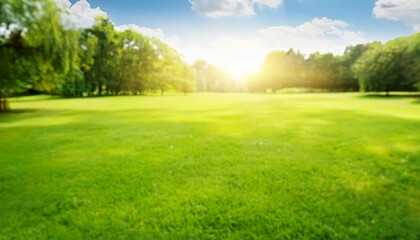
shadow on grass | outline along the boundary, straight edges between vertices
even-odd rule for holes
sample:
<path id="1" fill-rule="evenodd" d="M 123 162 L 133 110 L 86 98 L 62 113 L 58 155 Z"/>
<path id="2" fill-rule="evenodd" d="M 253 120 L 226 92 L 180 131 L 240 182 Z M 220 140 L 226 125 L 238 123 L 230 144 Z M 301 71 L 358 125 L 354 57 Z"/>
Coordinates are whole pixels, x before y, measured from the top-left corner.
<path id="1" fill-rule="evenodd" d="M 360 98 L 368 98 L 387 99 L 391 99 L 410 98 L 419 98 L 420 101 L 420 93 L 414 92 L 412 93 L 400 93 L 402 94 L 397 93 L 388 95 L 379 93 L 361 95 Z"/>
<path id="2" fill-rule="evenodd" d="M 179 93 L 166 93 L 165 95 L 150 93 L 143 93 L 145 94 L 131 95 L 101 95 L 78 97 L 71 97 L 52 95 L 38 95 L 20 96 L 12 97 L 8 98 L 9 103 L 29 102 L 44 101 L 64 100 L 69 99 L 92 99 L 111 98 L 115 98 L 120 97 L 118 98 L 133 97 L 145 97 L 143 96 L 152 97 L 165 97 L 165 96 L 169 97 L 178 96 L 183 97 L 186 95 Z M 191 96 L 191 93 L 187 94 Z"/>
<path id="3" fill-rule="evenodd" d="M 66 99 L 65 97 L 48 95 L 30 95 L 32 96 L 28 96 L 14 97 L 8 98 L 9 103 L 30 102 L 33 102 L 49 100 L 57 100 Z"/>
<path id="4" fill-rule="evenodd" d="M 420 97 L 419 99 L 412 102 L 414 104 L 420 104 Z"/>
<path id="5" fill-rule="evenodd" d="M 41 112 L 41 110 L 37 109 L 12 109 L 10 110 L 9 110 L 5 112 L 0 112 L 0 117 L 4 116 L 20 114 L 31 113 Z"/>

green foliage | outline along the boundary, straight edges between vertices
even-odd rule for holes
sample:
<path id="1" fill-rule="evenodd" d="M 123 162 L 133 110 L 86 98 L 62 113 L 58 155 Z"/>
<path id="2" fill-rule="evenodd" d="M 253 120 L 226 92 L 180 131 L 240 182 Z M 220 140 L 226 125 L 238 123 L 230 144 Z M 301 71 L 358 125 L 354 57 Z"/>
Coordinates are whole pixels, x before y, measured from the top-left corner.
<path id="1" fill-rule="evenodd" d="M 189 93 L 187 92 L 192 92 L 195 90 L 195 86 L 193 69 L 188 65 L 184 63 L 182 67 L 182 64 L 179 69 L 179 75 L 177 83 L 178 86 L 176 88 L 180 90 L 185 94 Z"/>
<path id="2" fill-rule="evenodd" d="M 338 58 L 339 65 L 338 68 L 339 77 L 338 78 L 338 88 L 342 90 L 357 91 L 359 90 L 359 81 L 353 72 L 352 68 L 356 62 L 368 48 L 369 44 L 359 44 L 359 45 L 347 47 L 343 55 Z"/>
<path id="3" fill-rule="evenodd" d="M 212 94 L 206 93 L 187 96 L 171 95 L 164 97 L 124 97 L 77 99 L 63 99 L 40 97 L 18 98 L 13 103 L 17 111 L 0 117 L 0 239 L 388 239 L 415 240 L 420 238 L 420 151 L 420 105 L 412 98 L 370 98 L 352 94 L 288 94 L 275 96 L 259 94 Z"/>
<path id="4" fill-rule="evenodd" d="M 331 54 L 323 54 L 317 53 L 311 54 L 306 60 L 302 55 L 291 50 L 287 52 L 281 51 L 275 51 L 269 54 L 263 63 L 259 74 L 248 76 L 247 81 L 248 89 L 253 92 L 265 92 L 268 90 L 274 93 L 283 88 L 310 88 L 315 90 L 328 91 L 375 91 L 379 92 L 383 91 L 388 93 L 392 91 L 415 91 L 420 89 L 420 34 L 416 34 L 409 37 L 399 38 L 383 44 L 376 42 L 348 47 L 342 56 L 335 56 Z"/>
<path id="5" fill-rule="evenodd" d="M 295 87 L 299 87 L 303 83 L 298 82 L 302 79 L 302 73 L 304 61 L 304 57 L 299 53 L 295 53 L 291 48 L 288 52 L 280 51 L 276 51 L 269 54 L 265 59 L 263 63 L 261 68 L 262 76 L 262 84 L 266 89 L 270 89 L 272 93 L 276 92 L 282 88 Z"/>
<path id="6" fill-rule="evenodd" d="M 73 29 L 63 25 L 62 12 L 51 0 L 1 0 L 0 21 L 0 28 L 8 30 L 0 36 L 0 53 L 4 58 L 0 59 L 0 63 L 3 67 L 0 82 L 0 100 L 17 92 L 30 89 L 41 92 L 69 97 L 78 97 L 99 95 L 138 94 L 148 90 L 154 90 L 165 91 L 169 89 L 179 91 L 191 91 L 193 87 L 190 71 L 180 55 L 173 49 L 155 39 L 151 39 L 130 31 L 121 33 L 115 30 L 111 21 L 105 18 L 97 20 L 95 25 L 89 29 Z M 0 104 L 1 111 L 4 105 Z"/>
<path id="7" fill-rule="evenodd" d="M 68 42 L 62 26 L 56 5 L 48 0 L 39 0 L 35 1 L 23 0 L 3 0 L 0 4 L 2 9 L 1 11 L 0 26 L 6 30 L 0 38 L 0 63 L 2 67 L 0 81 L 0 102 L 4 101 L 2 99 L 31 86 L 42 86 L 49 90 L 54 89 L 58 74 L 68 71 L 67 64 L 67 57 L 65 50 Z M 4 104 L 0 104 L 0 111 L 5 110 Z"/>
<path id="8" fill-rule="evenodd" d="M 136 94 L 145 91 L 148 80 L 147 76 L 150 76 L 152 71 L 151 66 L 151 61 L 153 50 L 148 40 L 139 34 L 131 31 L 125 31 L 120 36 L 120 44 L 122 44 L 122 52 L 120 56 L 118 69 L 119 73 L 118 80 L 114 87 L 115 94 L 118 95 L 122 91 L 128 92 L 131 90 Z"/>
<path id="9" fill-rule="evenodd" d="M 420 78 L 419 72 L 420 34 L 417 34 L 409 37 L 395 39 L 384 44 L 376 43 L 368 45 L 368 50 L 364 52 L 355 64 L 353 69 L 355 74 L 359 79 L 364 90 L 368 91 L 385 92 L 388 94 L 392 91 L 416 91 L 416 83 L 418 83 Z"/>
<path id="10" fill-rule="evenodd" d="M 257 92 L 265 92 L 268 90 L 273 93 L 285 88 L 300 88 L 339 91 L 343 91 L 351 89 L 355 91 L 358 87 L 354 86 L 357 81 L 353 78 L 350 69 L 351 63 L 351 52 L 341 58 L 335 56 L 331 54 L 323 54 L 317 53 L 311 54 L 306 60 L 301 53 L 295 53 L 291 48 L 288 52 L 280 51 L 276 51 L 269 54 L 264 61 L 259 74 L 250 75 L 247 80 L 247 84 L 250 91 Z"/>
<path id="11" fill-rule="evenodd" d="M 332 54 L 323 54 L 315 53 L 311 54 L 308 60 L 308 87 L 315 89 L 324 89 L 322 90 L 332 89 L 330 90 L 338 89 L 339 85 L 339 81 L 338 62 L 336 57 Z"/>

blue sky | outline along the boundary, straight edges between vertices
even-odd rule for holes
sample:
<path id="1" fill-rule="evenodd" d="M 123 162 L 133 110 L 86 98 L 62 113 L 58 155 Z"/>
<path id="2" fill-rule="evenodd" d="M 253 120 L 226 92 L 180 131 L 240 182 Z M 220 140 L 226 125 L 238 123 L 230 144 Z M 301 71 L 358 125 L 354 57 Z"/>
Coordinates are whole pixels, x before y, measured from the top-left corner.
<path id="1" fill-rule="evenodd" d="M 243 72 L 248 68 L 255 68 L 267 53 L 273 50 L 293 48 L 307 54 L 317 51 L 339 54 L 344 50 L 345 46 L 372 41 L 385 41 L 401 36 L 405 36 L 420 31 L 420 0 L 119 0 L 88 0 L 91 9 L 100 8 L 121 30 L 130 29 L 158 38 L 180 51 L 190 62 L 200 58 L 206 59 L 214 64 L 225 66 L 238 73 Z M 71 0 L 72 5 L 78 2 Z"/>
<path id="2" fill-rule="evenodd" d="M 256 9 L 256 15 L 243 17 L 235 17 L 213 18 L 201 17 L 191 10 L 191 4 L 186 0 L 123 0 L 119 1 L 111 0 L 90 0 L 91 7 L 99 7 L 108 14 L 113 21 L 118 25 L 127 24 L 133 24 L 155 28 L 161 28 L 171 34 L 180 34 L 184 32 L 191 34 L 187 31 L 195 31 L 199 28 L 208 28 L 212 30 L 225 29 L 235 31 L 239 28 L 246 30 L 250 30 L 275 25 L 284 25 L 295 26 L 312 19 L 316 17 L 327 17 L 333 19 L 342 20 L 348 23 L 350 29 L 364 32 L 371 40 L 385 40 L 399 36 L 412 34 L 412 29 L 400 22 L 381 19 L 377 19 L 372 13 L 375 4 L 375 0 L 285 0 L 282 6 L 275 9 L 258 6 Z"/>

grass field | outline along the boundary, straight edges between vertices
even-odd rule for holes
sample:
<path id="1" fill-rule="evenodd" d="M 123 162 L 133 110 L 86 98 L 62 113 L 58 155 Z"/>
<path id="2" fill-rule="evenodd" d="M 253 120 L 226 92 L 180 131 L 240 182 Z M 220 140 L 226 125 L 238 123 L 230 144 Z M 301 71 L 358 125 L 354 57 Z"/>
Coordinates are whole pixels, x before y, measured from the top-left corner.
<path id="1" fill-rule="evenodd" d="M 370 97 L 354 94 L 305 94 L 265 95 L 239 94 L 196 94 L 188 96 L 155 96 L 78 99 L 57 99 L 46 97 L 26 97 L 13 100 L 11 105 L 16 111 L 0 116 L 0 239 L 420 239 L 420 100 L 413 98 L 388 98 Z"/>

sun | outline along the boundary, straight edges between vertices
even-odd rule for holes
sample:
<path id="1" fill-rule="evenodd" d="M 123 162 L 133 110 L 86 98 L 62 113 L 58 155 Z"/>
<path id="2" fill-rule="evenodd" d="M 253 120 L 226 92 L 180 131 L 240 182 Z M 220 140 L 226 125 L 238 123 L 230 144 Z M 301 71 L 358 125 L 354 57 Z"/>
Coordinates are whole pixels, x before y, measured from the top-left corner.
<path id="1" fill-rule="evenodd" d="M 228 70 L 235 77 L 238 82 L 245 76 L 251 73 L 257 72 L 266 55 L 266 52 L 260 51 L 259 47 L 249 44 L 238 43 L 230 39 L 225 40 L 217 44 L 206 48 L 201 49 L 201 54 L 205 60 L 214 65 L 219 67 L 223 67 Z M 198 50 L 196 49 L 193 54 L 197 54 Z"/>
<path id="2" fill-rule="evenodd" d="M 258 71 L 260 63 L 259 61 L 250 59 L 242 60 L 238 60 L 231 63 L 226 63 L 224 67 L 226 67 L 234 76 L 237 81 L 241 80 L 243 77 L 251 73 Z"/>

